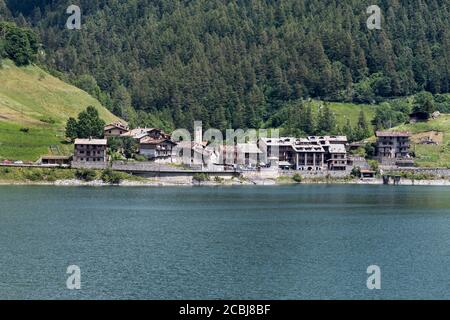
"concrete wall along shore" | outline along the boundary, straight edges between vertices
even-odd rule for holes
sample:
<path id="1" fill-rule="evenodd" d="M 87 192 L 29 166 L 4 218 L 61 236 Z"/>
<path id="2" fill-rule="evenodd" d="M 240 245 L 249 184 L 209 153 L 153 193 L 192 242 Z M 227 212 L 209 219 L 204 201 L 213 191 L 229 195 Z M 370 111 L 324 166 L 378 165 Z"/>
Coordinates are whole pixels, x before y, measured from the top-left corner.
<path id="1" fill-rule="evenodd" d="M 450 178 L 450 169 L 444 168 L 392 168 L 388 169 L 383 169 L 383 174 L 395 173 L 402 172 L 408 172 L 416 174 L 423 174 L 432 175 L 437 177 L 441 177 Z"/>

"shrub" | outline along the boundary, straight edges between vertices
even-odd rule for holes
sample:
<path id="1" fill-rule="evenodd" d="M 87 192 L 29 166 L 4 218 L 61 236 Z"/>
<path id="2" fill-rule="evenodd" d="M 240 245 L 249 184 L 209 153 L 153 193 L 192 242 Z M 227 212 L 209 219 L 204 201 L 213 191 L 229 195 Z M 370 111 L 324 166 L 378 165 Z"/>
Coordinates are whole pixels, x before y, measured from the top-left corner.
<path id="1" fill-rule="evenodd" d="M 45 180 L 49 182 L 53 182 L 57 181 L 57 180 L 56 176 L 52 175 L 47 175 L 45 178 Z"/>
<path id="2" fill-rule="evenodd" d="M 198 182 L 201 182 L 210 181 L 210 178 L 208 174 L 204 173 L 196 173 L 195 175 L 194 173 L 193 180 L 194 180 Z"/>
<path id="3" fill-rule="evenodd" d="M 299 183 L 301 183 L 303 179 L 301 175 L 297 173 L 291 178 L 296 182 Z"/>
<path id="4" fill-rule="evenodd" d="M 34 181 L 39 181 L 44 180 L 44 177 L 41 171 L 39 170 L 29 169 L 25 171 L 25 177 L 27 180 Z"/>
<path id="5" fill-rule="evenodd" d="M 123 161 L 127 159 L 118 152 L 111 152 L 111 150 L 108 151 L 110 152 L 108 152 L 110 156 L 111 161 Z"/>
<path id="6" fill-rule="evenodd" d="M 218 176 L 215 176 L 214 179 L 215 182 L 218 183 L 223 183 L 224 181 L 224 179 Z"/>
<path id="7" fill-rule="evenodd" d="M 136 155 L 135 154 L 134 159 L 139 162 L 144 162 L 148 160 L 147 157 L 146 157 L 142 155 Z"/>
<path id="8" fill-rule="evenodd" d="M 7 174 L 11 172 L 11 169 L 7 167 L 2 168 L 2 171 L 0 171 L 4 174 Z"/>
<path id="9" fill-rule="evenodd" d="M 376 160 L 368 160 L 369 165 L 372 171 L 374 171 L 378 173 L 379 171 L 379 162 Z"/>
<path id="10" fill-rule="evenodd" d="M 30 129 L 25 127 L 23 128 L 21 128 L 20 131 L 24 133 L 29 133 L 29 131 Z"/>
<path id="11" fill-rule="evenodd" d="M 102 173 L 101 178 L 104 183 L 115 184 L 120 184 L 120 183 L 122 180 L 122 176 L 121 174 L 110 169 L 105 169 Z"/>
<path id="12" fill-rule="evenodd" d="M 358 179 L 361 175 L 361 169 L 358 167 L 353 167 L 352 171 L 351 172 L 351 176 L 356 177 L 358 177 Z"/>
<path id="13" fill-rule="evenodd" d="M 40 121 L 46 123 L 51 124 L 55 124 L 56 122 L 53 118 L 49 117 L 44 117 L 46 118 L 41 118 Z"/>
<path id="14" fill-rule="evenodd" d="M 75 176 L 77 179 L 89 182 L 95 180 L 97 176 L 97 173 L 94 171 L 96 170 L 86 169 L 79 169 L 75 172 Z"/>

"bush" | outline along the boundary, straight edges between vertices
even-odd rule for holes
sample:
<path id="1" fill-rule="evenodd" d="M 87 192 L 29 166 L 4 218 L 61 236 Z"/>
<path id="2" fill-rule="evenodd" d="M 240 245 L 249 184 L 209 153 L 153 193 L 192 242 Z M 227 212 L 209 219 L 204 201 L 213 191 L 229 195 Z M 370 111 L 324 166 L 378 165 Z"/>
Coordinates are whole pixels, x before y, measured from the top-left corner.
<path id="1" fill-rule="evenodd" d="M 354 155 L 366 158 L 367 156 L 367 152 L 365 147 L 360 147 L 356 150 L 353 150 L 351 153 Z"/>
<path id="2" fill-rule="evenodd" d="M 142 155 L 136 155 L 135 154 L 134 159 L 139 162 L 144 162 L 148 160 L 147 157 L 146 157 Z"/>
<path id="3" fill-rule="evenodd" d="M 296 182 L 299 183 L 301 183 L 303 179 L 301 175 L 297 173 L 291 178 Z"/>
<path id="4" fill-rule="evenodd" d="M 196 173 L 195 175 L 194 173 L 193 180 L 194 180 L 198 182 L 201 182 L 210 181 L 210 178 L 208 174 L 204 173 Z"/>
<path id="5" fill-rule="evenodd" d="M 104 183 L 115 184 L 120 184 L 120 183 L 122 180 L 122 176 L 121 174 L 110 169 L 107 169 L 102 172 L 101 178 Z"/>
<path id="6" fill-rule="evenodd" d="M 27 169 L 29 170 L 25 171 L 25 177 L 27 180 L 34 181 L 40 181 L 44 180 L 44 177 L 41 171 L 32 169 Z"/>
<path id="7" fill-rule="evenodd" d="M 11 172 L 11 169 L 7 167 L 3 167 L 5 168 L 2 168 L 1 172 L 3 173 L 1 174 L 7 174 Z"/>
<path id="8" fill-rule="evenodd" d="M 88 182 L 96 180 L 97 174 L 95 170 L 87 169 L 79 169 L 75 172 L 75 176 L 78 180 L 82 180 Z"/>
<path id="9" fill-rule="evenodd" d="M 378 173 L 379 171 L 379 162 L 376 160 L 368 160 L 369 165 L 372 171 L 374 171 Z"/>
<path id="10" fill-rule="evenodd" d="M 434 175 L 425 173 L 418 173 L 406 171 L 402 171 L 398 172 L 395 172 L 392 174 L 397 175 L 403 178 L 413 180 L 434 180 L 439 177 Z"/>
<path id="11" fill-rule="evenodd" d="M 361 169 L 358 167 L 353 167 L 352 171 L 351 172 L 351 176 L 359 178 L 360 176 L 361 178 Z"/>
<path id="12" fill-rule="evenodd" d="M 215 182 L 218 183 L 223 183 L 224 181 L 224 179 L 218 176 L 215 176 L 214 179 Z"/>
<path id="13" fill-rule="evenodd" d="M 25 127 L 23 128 L 21 128 L 20 131 L 24 133 L 29 133 L 29 131 L 30 129 Z"/>
<path id="14" fill-rule="evenodd" d="M 56 176 L 51 174 L 52 175 L 49 175 L 45 176 L 45 180 L 49 182 L 53 182 L 57 181 L 57 180 Z"/>
<path id="15" fill-rule="evenodd" d="M 51 124 L 55 124 L 56 122 L 53 118 L 49 117 L 44 117 L 46 118 L 41 118 L 40 121 L 46 123 Z"/>

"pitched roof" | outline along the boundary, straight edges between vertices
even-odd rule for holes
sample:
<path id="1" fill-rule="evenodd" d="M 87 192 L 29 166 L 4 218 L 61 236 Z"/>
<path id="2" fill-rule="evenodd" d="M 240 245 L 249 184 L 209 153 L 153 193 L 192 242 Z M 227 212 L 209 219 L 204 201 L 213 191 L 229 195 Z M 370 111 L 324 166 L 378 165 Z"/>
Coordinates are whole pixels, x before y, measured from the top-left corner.
<path id="1" fill-rule="evenodd" d="M 126 133 L 122 134 L 121 136 L 125 137 L 129 136 L 134 138 L 137 139 L 144 137 L 150 133 L 154 128 L 137 128 L 131 130 Z"/>
<path id="2" fill-rule="evenodd" d="M 106 130 L 110 130 L 115 128 L 123 130 L 129 130 L 129 127 L 127 125 L 123 124 L 120 122 L 115 122 L 117 123 L 112 123 L 105 126 L 104 128 L 105 132 Z"/>
<path id="3" fill-rule="evenodd" d="M 399 132 L 381 131 L 377 131 L 376 134 L 377 137 L 409 137 L 412 135 L 408 132 Z"/>
<path id="4" fill-rule="evenodd" d="M 325 152 L 325 151 L 321 145 L 311 144 L 305 144 L 303 145 L 297 145 L 293 146 L 293 149 L 297 152 L 316 152 L 321 153 Z"/>
<path id="5" fill-rule="evenodd" d="M 347 136 L 310 136 L 307 138 L 311 141 L 318 141 L 335 142 L 346 142 L 348 141 Z"/>
<path id="6" fill-rule="evenodd" d="M 45 155 L 41 157 L 41 159 L 52 160 L 67 160 L 71 158 L 73 156 L 65 156 L 49 155 Z"/>
<path id="7" fill-rule="evenodd" d="M 157 145 L 162 143 L 167 142 L 171 144 L 175 145 L 177 144 L 168 139 L 155 139 L 151 137 L 147 136 L 145 137 L 144 137 L 140 140 L 140 144 L 153 145 Z"/>
<path id="8" fill-rule="evenodd" d="M 105 139 L 75 139 L 75 140 L 74 144 L 77 145 L 107 145 L 107 140 Z"/>
<path id="9" fill-rule="evenodd" d="M 329 152 L 332 153 L 346 153 L 346 149 L 344 145 L 340 144 L 331 144 L 329 148 Z"/>

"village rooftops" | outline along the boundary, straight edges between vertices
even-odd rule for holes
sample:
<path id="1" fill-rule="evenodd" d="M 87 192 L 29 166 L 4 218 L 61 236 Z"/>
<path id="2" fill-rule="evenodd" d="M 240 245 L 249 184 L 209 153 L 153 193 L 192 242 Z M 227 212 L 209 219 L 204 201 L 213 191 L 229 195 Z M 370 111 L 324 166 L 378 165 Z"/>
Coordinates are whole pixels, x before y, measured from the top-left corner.
<path id="1" fill-rule="evenodd" d="M 140 141 L 140 144 L 143 145 L 158 145 L 162 143 L 167 142 L 171 144 L 175 145 L 177 144 L 169 139 L 162 138 L 160 139 L 156 139 L 148 136 L 144 136 Z"/>
<path id="2" fill-rule="evenodd" d="M 346 136 L 310 136 L 307 138 L 281 137 L 279 138 L 263 138 L 261 139 L 266 145 L 271 146 L 288 146 L 293 145 L 291 146 L 306 145 L 317 145 L 340 144 L 345 144 L 349 141 Z"/>
<path id="3" fill-rule="evenodd" d="M 282 137 L 278 138 L 261 138 L 261 139 L 266 145 L 271 146 L 291 146 L 295 144 L 308 143 L 310 143 L 308 139 L 301 138 L 287 137 Z"/>
<path id="4" fill-rule="evenodd" d="M 377 137 L 409 137 L 412 135 L 408 132 L 399 132 L 381 131 L 377 131 L 376 134 Z"/>
<path id="5" fill-rule="evenodd" d="M 348 140 L 346 136 L 309 136 L 308 139 L 309 141 L 314 142 L 322 142 L 326 144 L 327 143 L 344 143 L 344 144 L 348 142 Z"/>
<path id="6" fill-rule="evenodd" d="M 293 148 L 296 152 L 309 152 L 324 153 L 325 151 L 322 147 L 322 146 L 314 144 L 307 144 L 303 145 L 294 145 Z"/>
<path id="7" fill-rule="evenodd" d="M 105 131 L 115 129 L 115 128 L 127 131 L 129 130 L 129 127 L 127 125 L 123 124 L 120 122 L 114 122 L 116 123 L 112 123 L 105 126 L 104 129 Z"/>
<path id="8" fill-rule="evenodd" d="M 121 135 L 121 137 L 131 137 L 137 140 L 140 140 L 145 137 L 149 136 L 153 138 L 154 139 L 171 139 L 170 135 L 164 132 L 160 129 L 154 128 L 135 128 L 137 129 L 133 129 L 128 132 Z"/>
<path id="9" fill-rule="evenodd" d="M 71 158 L 73 156 L 66 156 L 50 155 L 45 155 L 41 157 L 41 160 L 67 160 Z"/>
<path id="10" fill-rule="evenodd" d="M 75 139 L 74 145 L 102 145 L 106 146 L 107 144 L 107 140 L 105 139 Z"/>
<path id="11" fill-rule="evenodd" d="M 347 152 L 345 146 L 341 144 L 332 144 L 329 149 L 329 153 L 334 154 L 346 154 Z"/>
<path id="12" fill-rule="evenodd" d="M 148 135 L 154 128 L 137 128 L 129 131 L 128 132 L 121 135 L 123 137 L 132 137 L 136 139 L 140 139 Z"/>

